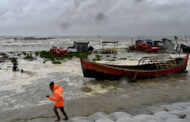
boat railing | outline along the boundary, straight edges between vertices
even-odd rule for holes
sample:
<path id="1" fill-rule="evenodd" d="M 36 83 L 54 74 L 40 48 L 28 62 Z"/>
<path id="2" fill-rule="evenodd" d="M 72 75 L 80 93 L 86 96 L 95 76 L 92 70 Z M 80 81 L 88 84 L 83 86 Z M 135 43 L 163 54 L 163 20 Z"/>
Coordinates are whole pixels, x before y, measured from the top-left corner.
<path id="1" fill-rule="evenodd" d="M 138 65 L 142 65 L 155 64 L 157 69 L 167 69 L 173 67 L 177 65 L 176 61 L 172 58 L 171 57 L 167 60 L 162 60 L 158 57 L 156 56 L 152 56 L 150 57 L 144 57 L 139 60 Z"/>

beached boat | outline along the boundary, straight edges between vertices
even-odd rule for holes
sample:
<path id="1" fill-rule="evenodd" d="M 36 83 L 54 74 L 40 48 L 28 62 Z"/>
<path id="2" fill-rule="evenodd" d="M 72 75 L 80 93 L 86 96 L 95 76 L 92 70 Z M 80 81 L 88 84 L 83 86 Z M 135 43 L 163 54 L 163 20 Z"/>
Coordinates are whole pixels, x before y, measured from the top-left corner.
<path id="1" fill-rule="evenodd" d="M 115 65 L 107 64 L 97 63 L 82 59 L 80 59 L 83 73 L 84 77 L 87 77 L 99 79 L 108 79 L 110 80 L 119 79 L 123 77 L 126 77 L 130 79 L 136 79 L 151 78 L 155 77 L 164 76 L 176 73 L 186 72 L 186 67 L 188 62 L 189 54 L 188 54 L 184 57 L 182 57 L 174 58 L 169 55 L 164 55 L 154 56 L 144 57 L 140 59 L 137 65 Z"/>
<path id="2" fill-rule="evenodd" d="M 149 53 L 154 52 L 158 52 L 159 48 L 160 47 L 155 47 L 153 44 L 154 41 L 150 40 L 136 40 L 135 44 L 136 42 L 136 48 L 137 50 L 141 50 Z"/>
<path id="3" fill-rule="evenodd" d="M 55 54 L 62 55 L 63 55 L 68 53 L 68 49 L 65 49 L 62 47 L 53 46 L 50 50 L 50 52 Z"/>

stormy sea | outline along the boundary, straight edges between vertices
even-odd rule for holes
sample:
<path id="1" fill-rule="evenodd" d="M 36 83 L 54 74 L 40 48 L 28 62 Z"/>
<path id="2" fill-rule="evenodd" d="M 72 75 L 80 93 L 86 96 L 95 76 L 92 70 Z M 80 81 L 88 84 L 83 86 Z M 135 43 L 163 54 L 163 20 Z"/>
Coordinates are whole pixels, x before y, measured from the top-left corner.
<path id="1" fill-rule="evenodd" d="M 80 42 L 89 42 L 88 46 L 93 46 L 96 51 L 102 48 L 101 41 L 118 41 L 118 48 L 122 49 L 116 53 L 118 54 L 101 54 L 101 61 L 98 62 L 117 64 L 129 64 L 127 65 L 137 64 L 139 59 L 144 56 L 156 55 L 160 55 L 160 53 L 147 53 L 139 51 L 134 51 L 130 52 L 125 49 L 130 45 L 135 44 L 136 37 L 121 37 L 117 36 L 109 37 L 88 37 L 84 36 L 60 37 L 16 37 L 0 37 L 0 122 L 51 122 L 57 119 L 53 111 L 54 103 L 49 101 L 46 97 L 47 94 L 52 95 L 48 85 L 52 81 L 61 85 L 64 90 L 63 94 L 65 101 L 65 110 L 69 117 L 69 122 L 190 122 L 190 72 L 151 79 L 138 80 L 135 82 L 129 82 L 129 80 L 125 78 L 118 80 L 108 81 L 110 80 L 97 80 L 93 78 L 85 78 L 83 75 L 79 58 L 75 57 L 68 59 L 61 60 L 61 63 L 55 64 L 38 56 L 36 52 L 47 51 L 54 45 L 65 48 L 72 46 L 75 41 Z M 24 73 L 12 71 L 12 62 L 15 58 L 18 63 L 18 68 L 24 70 Z M 180 52 L 169 54 L 174 57 L 184 56 L 187 54 Z M 165 37 L 142 37 L 146 39 L 160 40 Z M 34 56 L 32 60 L 27 60 L 26 55 Z M 189 41 L 179 40 L 180 43 L 188 44 Z M 89 58 L 93 58 L 99 54 L 92 53 Z M 190 67 L 188 62 L 187 71 L 189 71 Z M 166 38 L 173 39 L 173 37 L 168 37 Z M 114 45 L 106 45 L 110 47 Z M 63 117 L 59 110 L 59 114 Z"/>

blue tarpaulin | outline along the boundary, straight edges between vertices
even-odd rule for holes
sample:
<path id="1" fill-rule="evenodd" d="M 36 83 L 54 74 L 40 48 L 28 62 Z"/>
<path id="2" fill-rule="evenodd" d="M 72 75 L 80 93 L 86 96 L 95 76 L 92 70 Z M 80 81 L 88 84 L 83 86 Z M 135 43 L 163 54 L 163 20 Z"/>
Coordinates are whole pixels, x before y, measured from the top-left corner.
<path id="1" fill-rule="evenodd" d="M 143 41 L 149 43 L 147 44 L 152 44 L 152 40 L 143 40 Z"/>
<path id="2" fill-rule="evenodd" d="M 140 44 L 144 43 L 148 44 L 152 44 L 152 40 L 138 40 L 137 44 L 138 43 L 139 44 L 140 42 Z"/>

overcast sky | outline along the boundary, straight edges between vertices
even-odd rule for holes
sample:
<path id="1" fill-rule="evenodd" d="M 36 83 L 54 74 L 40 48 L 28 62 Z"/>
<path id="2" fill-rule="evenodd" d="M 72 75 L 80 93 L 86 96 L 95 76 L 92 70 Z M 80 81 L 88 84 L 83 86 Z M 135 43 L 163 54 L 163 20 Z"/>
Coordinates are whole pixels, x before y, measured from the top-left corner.
<path id="1" fill-rule="evenodd" d="M 161 35 L 159 36 L 168 35 L 190 35 L 190 0 L 0 0 L 0 36 L 7 35 L 26 35 L 30 36 L 35 35 L 39 36 L 72 35 L 119 35 L 123 36 L 140 35 Z"/>

